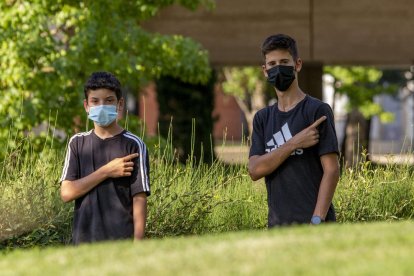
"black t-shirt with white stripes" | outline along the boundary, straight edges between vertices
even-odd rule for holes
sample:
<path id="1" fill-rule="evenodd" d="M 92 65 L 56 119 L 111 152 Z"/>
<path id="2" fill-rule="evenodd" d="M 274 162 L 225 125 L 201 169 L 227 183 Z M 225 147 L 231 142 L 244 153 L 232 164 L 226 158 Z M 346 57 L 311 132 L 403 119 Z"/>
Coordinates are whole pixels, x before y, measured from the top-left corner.
<path id="1" fill-rule="evenodd" d="M 304 99 L 288 112 L 283 112 L 278 109 L 277 103 L 263 109 L 256 113 L 253 124 L 252 142 L 249 156 L 263 155 L 276 149 L 281 146 L 295 135 L 309 126 L 322 116 L 327 116 L 326 120 L 320 124 L 318 128 L 320 136 L 318 144 L 308 148 L 295 150 L 275 171 L 265 177 L 267 190 L 269 211 L 268 216 L 268 227 L 297 223 L 310 223 L 316 203 L 323 172 L 320 156 L 330 153 L 338 153 L 338 145 L 334 123 L 333 113 L 329 105 L 307 95 Z M 332 204 L 326 217 L 326 221 L 335 221 L 335 214 Z"/>
<path id="2" fill-rule="evenodd" d="M 134 159 L 134 169 L 130 177 L 109 178 L 99 184 L 83 196 L 75 200 L 73 231 L 72 239 L 74 244 L 96 241 L 132 238 L 134 233 L 133 216 L 133 195 L 144 192 L 150 196 L 149 163 L 148 152 L 145 144 L 140 138 L 125 130 L 113 137 L 101 139 L 92 131 L 77 134 L 72 137 L 69 142 L 62 174 L 60 181 L 67 180 L 76 180 L 87 176 L 116 158 L 123 157 L 135 153 L 140 155 Z"/>

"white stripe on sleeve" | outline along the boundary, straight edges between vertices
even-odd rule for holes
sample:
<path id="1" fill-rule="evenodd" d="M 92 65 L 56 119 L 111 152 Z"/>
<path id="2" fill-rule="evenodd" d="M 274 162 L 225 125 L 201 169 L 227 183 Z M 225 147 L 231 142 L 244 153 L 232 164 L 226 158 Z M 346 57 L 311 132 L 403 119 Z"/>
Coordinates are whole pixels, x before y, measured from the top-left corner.
<path id="1" fill-rule="evenodd" d="M 149 179 L 147 174 L 146 159 L 146 147 L 142 140 L 138 137 L 129 132 L 125 132 L 127 133 L 124 133 L 124 136 L 133 140 L 138 144 L 140 157 L 140 164 L 139 164 L 141 175 L 141 179 L 143 190 L 143 191 L 148 192 L 150 191 L 149 184 Z"/>
<path id="2" fill-rule="evenodd" d="M 64 165 L 62 170 L 62 174 L 59 182 L 61 182 L 65 179 L 67 175 L 68 169 L 70 162 L 71 154 L 71 150 L 70 146 L 75 137 L 86 136 L 90 134 L 91 134 L 92 130 L 91 131 L 79 133 L 71 137 L 68 144 L 67 149 Z"/>

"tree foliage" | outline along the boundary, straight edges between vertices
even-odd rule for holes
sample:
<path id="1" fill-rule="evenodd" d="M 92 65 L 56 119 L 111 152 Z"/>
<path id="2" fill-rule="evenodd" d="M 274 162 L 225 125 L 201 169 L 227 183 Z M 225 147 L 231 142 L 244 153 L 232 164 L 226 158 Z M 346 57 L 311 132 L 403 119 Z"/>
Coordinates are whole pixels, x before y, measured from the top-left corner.
<path id="1" fill-rule="evenodd" d="M 373 101 L 374 96 L 384 93 L 392 93 L 396 91 L 396 87 L 392 86 L 387 86 L 380 82 L 382 75 L 382 71 L 373 67 L 367 67 L 359 66 L 347 67 L 335 66 L 331 67 L 325 67 L 325 72 L 333 75 L 336 80 L 335 87 L 336 92 L 337 92 L 348 97 L 348 107 L 349 111 L 356 109 L 367 119 L 371 118 L 373 116 L 378 115 L 382 122 L 390 122 L 394 120 L 394 116 L 392 113 L 384 111 L 381 105 Z"/>
<path id="2" fill-rule="evenodd" d="M 224 92 L 228 93 L 243 99 L 248 98 L 253 92 L 256 88 L 257 82 L 263 82 L 264 78 L 263 74 L 259 68 L 255 67 L 225 67 L 223 69 L 225 80 L 223 84 L 223 88 Z"/>
<path id="3" fill-rule="evenodd" d="M 266 85 L 266 80 L 261 70 L 257 67 L 224 67 L 222 71 L 224 78 L 222 85 L 223 91 L 225 93 L 234 96 L 239 106 L 245 115 L 248 126 L 249 133 L 251 134 L 254 115 L 259 110 L 265 107 L 268 98 L 275 97 L 275 93 L 273 88 L 269 89 L 269 85 Z"/>
<path id="4" fill-rule="evenodd" d="M 117 75 L 123 85 L 136 91 L 143 82 L 161 75 L 169 75 L 190 83 L 205 83 L 209 79 L 210 73 L 207 54 L 200 45 L 189 39 L 181 36 L 165 36 L 148 32 L 139 26 L 143 21 L 153 16 L 162 8 L 172 4 L 179 4 L 194 10 L 199 4 L 212 6 L 213 0 L 128 0 L 116 1 L 102 0 L 86 1 L 64 0 L 45 0 L 17 1 L 8 0 L 0 2 L 0 95 L 0 124 L 3 130 L 11 125 L 17 130 L 29 130 L 33 127 L 45 122 L 63 129 L 70 135 L 73 130 L 74 118 L 84 113 L 81 105 L 83 94 L 82 85 L 91 72 L 99 70 L 111 71 Z M 6 133 L 0 133 L 0 137 L 4 137 Z"/>
<path id="5" fill-rule="evenodd" d="M 333 75 L 336 80 L 335 85 L 336 92 L 347 96 L 348 100 L 348 111 L 344 139 L 342 143 L 342 156 L 344 160 L 343 164 L 347 167 L 351 166 L 354 167 L 368 156 L 363 153 L 370 150 L 370 120 L 373 116 L 377 115 L 382 122 L 392 122 L 394 119 L 394 114 L 390 112 L 386 112 L 380 104 L 374 102 L 374 96 L 385 93 L 393 93 L 397 90 L 395 85 L 385 85 L 385 83 L 380 81 L 382 76 L 382 71 L 372 67 L 364 67 L 360 66 L 348 67 L 333 66 L 335 67 L 325 67 L 325 72 Z"/>

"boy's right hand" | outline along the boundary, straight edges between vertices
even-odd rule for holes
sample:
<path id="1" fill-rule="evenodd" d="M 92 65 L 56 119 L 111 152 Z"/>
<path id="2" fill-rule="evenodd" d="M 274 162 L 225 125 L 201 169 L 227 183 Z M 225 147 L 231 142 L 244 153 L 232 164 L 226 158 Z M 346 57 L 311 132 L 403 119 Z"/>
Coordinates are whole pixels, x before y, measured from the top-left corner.
<path id="1" fill-rule="evenodd" d="M 131 172 L 133 171 L 134 162 L 130 161 L 133 159 L 139 156 L 138 152 L 133 154 L 131 154 L 124 157 L 116 158 L 111 161 L 104 166 L 103 167 L 108 178 L 117 178 L 122 177 L 131 176 Z"/>
<path id="2" fill-rule="evenodd" d="M 320 124 L 326 120 L 327 118 L 326 116 L 322 116 L 311 125 L 303 130 L 297 134 L 288 142 L 292 143 L 295 147 L 295 149 L 302 148 L 307 148 L 312 146 L 318 143 L 319 141 L 319 132 L 317 128 Z"/>

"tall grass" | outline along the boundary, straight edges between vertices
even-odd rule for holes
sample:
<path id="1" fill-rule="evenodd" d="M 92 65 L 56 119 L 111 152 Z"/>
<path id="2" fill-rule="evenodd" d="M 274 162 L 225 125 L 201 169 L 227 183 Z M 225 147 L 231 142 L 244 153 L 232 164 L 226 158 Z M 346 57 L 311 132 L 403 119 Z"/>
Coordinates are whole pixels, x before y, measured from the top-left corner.
<path id="1" fill-rule="evenodd" d="M 263 228 L 266 224 L 265 186 L 258 184 L 252 184 L 247 174 L 246 166 L 242 164 L 236 165 L 228 165 L 219 160 L 214 160 L 211 165 L 196 161 L 204 159 L 194 157 L 204 153 L 194 153 L 194 138 L 191 142 L 192 150 L 185 164 L 181 164 L 175 154 L 170 134 L 164 148 L 159 147 L 152 152 L 151 172 L 152 190 L 153 195 L 149 200 L 148 235 L 152 237 L 162 237 L 174 235 L 198 234 L 246 229 Z"/>
<path id="2" fill-rule="evenodd" d="M 173 235 L 194 234 L 201 234 L 211 232 L 220 232 L 244 229 L 261 228 L 265 226 L 266 216 L 266 209 L 264 187 L 256 184 L 252 185 L 246 176 L 244 166 L 229 167 L 217 160 L 212 165 L 199 164 L 194 167 L 189 164 L 183 165 L 160 159 L 153 163 L 153 186 L 152 190 L 153 194 L 149 200 L 148 235 L 155 237 L 161 237 Z"/>
<path id="3" fill-rule="evenodd" d="M 30 138 L 23 139 L 10 136 L 13 141 L 14 146 L 5 149 L 5 156 L 1 162 L 0 169 L 0 241 L 11 238 L 9 242 L 19 245 L 30 244 L 45 244 L 62 243 L 66 242 L 64 235 L 70 230 L 69 206 L 65 206 L 60 199 L 58 180 L 61 169 L 62 152 L 58 151 L 46 146 L 47 140 L 45 146 L 40 153 L 33 150 L 32 142 Z M 20 240 L 11 237 L 17 237 L 28 232 L 32 232 L 32 234 L 28 239 L 31 241 Z"/>
<path id="4" fill-rule="evenodd" d="M 150 174 L 152 195 L 148 201 L 148 212 L 147 236 L 151 238 L 218 232 L 265 227 L 266 211 L 264 185 L 252 184 L 247 175 L 245 165 L 227 165 L 217 159 L 209 165 L 196 161 L 201 159 L 195 158 L 196 153 L 192 152 L 185 164 L 178 162 L 170 137 L 167 141 L 160 139 L 156 142 L 149 140 L 151 169 Z M 0 209 L 0 248 L 19 247 L 29 247 L 35 245 L 45 245 L 68 242 L 70 238 L 73 204 L 64 204 L 60 198 L 58 181 L 63 163 L 65 149 L 53 149 L 53 146 L 45 147 L 39 154 L 30 150 L 30 138 L 17 142 L 26 145 L 8 154 L 1 163 L 0 188 L 0 198 L 2 203 Z"/>
<path id="5" fill-rule="evenodd" d="M 198 162 L 194 156 L 201 153 L 192 152 L 185 164 L 179 162 L 169 137 L 167 141 L 158 140 L 150 143 L 151 183 L 152 194 L 149 198 L 148 211 L 147 238 L 157 238 L 170 236 L 214 233 L 250 229 L 266 228 L 267 216 L 266 190 L 263 181 L 252 182 L 247 174 L 246 164 L 228 165 L 217 159 L 208 165 Z M 31 140 L 27 138 L 16 142 L 19 147 L 8 150 L 0 166 L 0 248 L 21 247 L 67 243 L 70 238 L 73 204 L 65 204 L 60 200 L 58 181 L 63 163 L 64 149 L 56 149 L 49 143 L 40 153 L 30 150 Z M 339 222 L 351 222 L 410 219 L 414 216 L 414 191 L 413 170 L 410 164 L 402 165 L 390 164 L 386 166 L 378 166 L 363 159 L 355 168 L 344 171 L 340 179 L 334 201 Z"/>
<path id="6" fill-rule="evenodd" d="M 364 153 L 362 159 L 355 167 L 347 169 L 342 175 L 335 195 L 334 202 L 336 208 L 338 221 L 343 222 L 376 221 L 411 219 L 414 215 L 414 175 L 413 164 L 408 163 L 402 164 L 396 164 L 391 157 L 387 165 L 380 165 L 367 161 L 367 157 Z"/>

